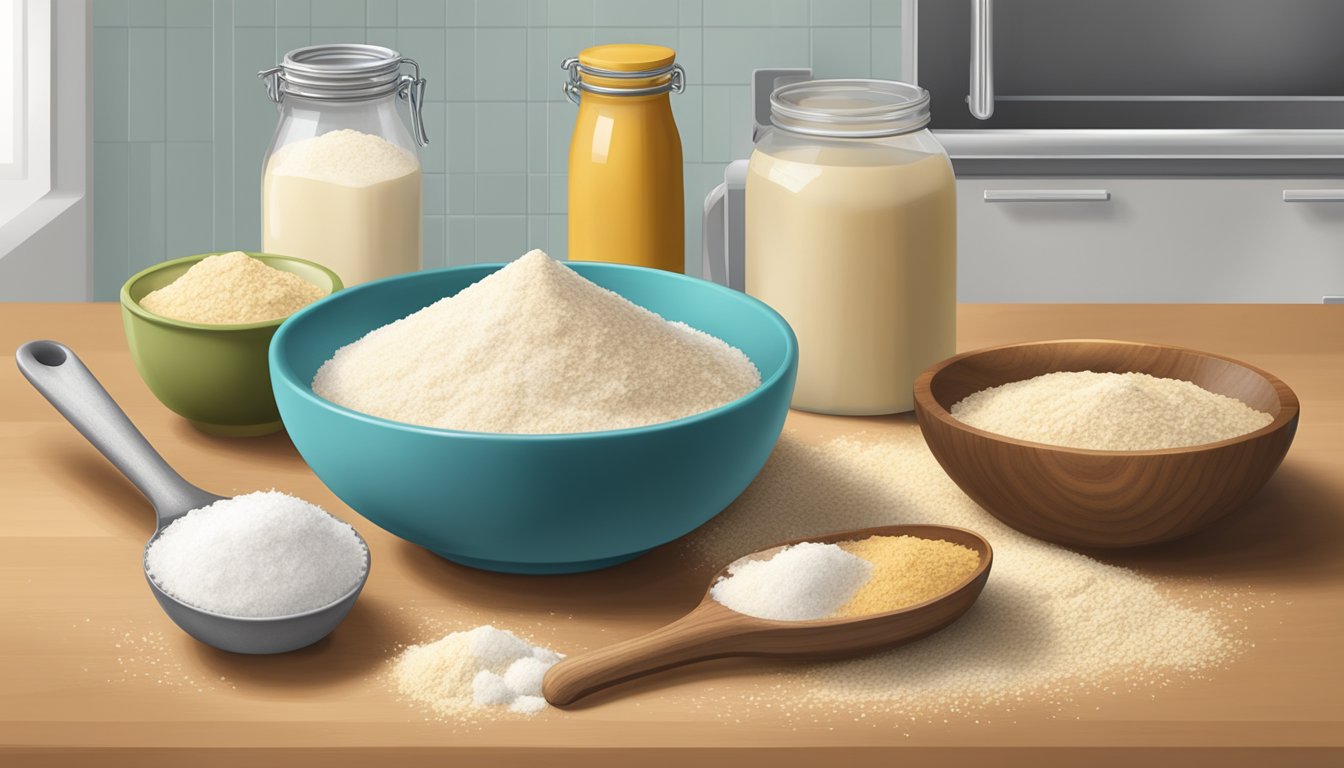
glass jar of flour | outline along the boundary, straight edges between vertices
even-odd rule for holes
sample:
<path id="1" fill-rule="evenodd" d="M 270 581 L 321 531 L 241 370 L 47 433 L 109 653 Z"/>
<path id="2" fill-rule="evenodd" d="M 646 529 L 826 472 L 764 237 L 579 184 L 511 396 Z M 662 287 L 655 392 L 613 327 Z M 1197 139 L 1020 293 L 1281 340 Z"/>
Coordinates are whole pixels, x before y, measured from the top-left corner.
<path id="1" fill-rule="evenodd" d="M 799 366 L 792 406 L 804 410 L 843 415 L 868 415 L 903 412 L 913 409 L 913 380 L 927 367 L 955 352 L 956 270 L 956 198 L 953 172 L 947 153 L 929 131 L 929 94 L 919 87 L 898 82 L 869 80 L 816 80 L 780 86 L 771 95 L 771 125 L 759 134 L 747 170 L 745 189 L 745 290 L 774 308 L 791 324 L 799 343 Z"/>
<path id="2" fill-rule="evenodd" d="M 313 260 L 335 271 L 347 286 L 421 268 L 422 173 L 417 149 L 428 144 L 421 113 L 425 82 L 416 63 L 385 47 L 362 44 L 315 45 L 288 52 L 281 65 L 258 73 L 279 110 L 279 123 L 263 164 L 262 197 L 263 251 Z M 408 102 L 413 138 L 397 108 L 398 97 Z"/>

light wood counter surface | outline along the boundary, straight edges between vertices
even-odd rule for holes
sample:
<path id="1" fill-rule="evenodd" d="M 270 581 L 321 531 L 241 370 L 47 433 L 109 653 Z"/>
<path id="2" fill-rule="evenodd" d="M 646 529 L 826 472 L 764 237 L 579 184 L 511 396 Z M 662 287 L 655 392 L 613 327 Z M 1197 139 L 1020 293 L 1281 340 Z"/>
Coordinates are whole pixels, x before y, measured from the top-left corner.
<path id="1" fill-rule="evenodd" d="M 356 525 L 372 549 L 373 573 L 356 609 L 334 635 L 309 649 L 279 657 L 243 657 L 213 651 L 186 637 L 160 612 L 143 580 L 139 554 L 154 525 L 149 504 L 7 364 L 0 381 L 0 765 L 387 765 L 597 766 L 834 764 L 839 765 L 1344 765 L 1344 306 L 1025 305 L 960 307 L 959 349 L 1047 338 L 1104 337 L 1185 345 L 1240 358 L 1284 378 L 1302 400 L 1301 428 L 1283 467 L 1249 506 L 1203 534 L 1174 546 L 1112 558 L 1158 578 L 1196 576 L 1267 599 L 1247 620 L 1253 649 L 1210 678 L 1143 693 L 1084 697 L 1063 711 L 1025 705 L 1006 718 L 899 727 L 848 717 L 799 720 L 738 706 L 730 714 L 691 704 L 702 690 L 768 694 L 770 663 L 726 660 L 636 683 L 581 710 L 466 725 L 436 722 L 391 691 L 384 668 L 398 645 L 436 638 L 444 626 L 495 623 L 567 652 L 580 651 L 643 632 L 677 617 L 699 601 L 705 578 L 662 550 L 610 571 L 566 577 L 522 577 L 477 572 L 447 563 L 378 529 L 341 504 L 311 473 L 283 434 L 250 440 L 203 436 L 159 404 L 136 376 L 115 304 L 0 304 L 0 347 L 8 351 L 33 338 L 52 338 L 72 346 L 166 459 L 192 482 L 224 495 L 274 486 L 314 501 Z M 820 436 L 858 430 L 915 430 L 911 418 L 841 419 L 794 413 L 792 427 Z"/>

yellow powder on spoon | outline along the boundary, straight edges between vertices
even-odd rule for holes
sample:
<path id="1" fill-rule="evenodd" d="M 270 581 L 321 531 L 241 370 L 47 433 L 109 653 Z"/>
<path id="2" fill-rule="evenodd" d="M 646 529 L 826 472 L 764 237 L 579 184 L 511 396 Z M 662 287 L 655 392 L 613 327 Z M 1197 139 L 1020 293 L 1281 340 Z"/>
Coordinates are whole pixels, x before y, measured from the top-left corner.
<path id="1" fill-rule="evenodd" d="M 838 543 L 840 548 L 872 564 L 873 568 L 868 579 L 852 598 L 835 612 L 830 618 L 865 616 L 902 609 L 942 595 L 953 589 L 973 573 L 979 565 L 980 557 L 975 550 L 948 541 L 907 536 L 873 536 L 865 539 Z"/>
<path id="2" fill-rule="evenodd" d="M 207 257 L 194 265 L 172 283 L 149 293 L 139 303 L 146 310 L 171 319 L 204 324 L 244 324 L 284 318 L 325 296 L 324 290 L 294 274 L 270 266 L 241 252 L 236 251 Z"/>

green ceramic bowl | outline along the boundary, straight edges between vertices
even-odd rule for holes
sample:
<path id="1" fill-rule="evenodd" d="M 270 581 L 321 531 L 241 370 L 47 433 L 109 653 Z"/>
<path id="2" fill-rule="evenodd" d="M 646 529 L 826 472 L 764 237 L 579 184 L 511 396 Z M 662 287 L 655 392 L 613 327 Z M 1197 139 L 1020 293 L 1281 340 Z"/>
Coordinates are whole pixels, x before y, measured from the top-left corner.
<path id="1" fill-rule="evenodd" d="M 157 315 L 139 306 L 143 296 L 176 280 L 197 262 L 213 254 L 209 252 L 159 263 L 132 276 L 122 287 L 120 294 L 123 324 L 130 350 L 140 376 L 163 404 L 202 431 L 225 436 L 253 436 L 276 432 L 282 427 L 272 391 L 268 362 L 268 350 L 271 338 L 285 318 L 247 324 L 212 325 L 180 321 Z M 271 267 L 291 272 L 333 294 L 344 286 L 338 276 L 321 265 L 294 257 L 248 252 Z"/>

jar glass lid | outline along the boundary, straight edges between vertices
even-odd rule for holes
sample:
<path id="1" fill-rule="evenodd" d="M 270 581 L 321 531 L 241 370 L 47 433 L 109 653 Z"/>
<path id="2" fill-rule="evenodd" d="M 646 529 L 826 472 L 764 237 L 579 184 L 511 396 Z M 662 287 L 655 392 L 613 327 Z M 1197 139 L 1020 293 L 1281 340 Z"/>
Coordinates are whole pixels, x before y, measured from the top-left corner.
<path id="1" fill-rule="evenodd" d="M 771 120 L 776 126 L 793 132 L 822 136 L 845 137 L 873 137 L 903 134 L 924 128 L 930 120 L 929 95 L 926 90 L 915 85 L 895 81 L 852 79 L 838 80 L 812 80 L 789 84 L 777 88 L 771 95 Z"/>
<path id="2" fill-rule="evenodd" d="M 424 127 L 422 109 L 426 82 L 416 61 L 402 56 L 396 51 L 382 46 L 352 43 L 314 45 L 292 50 L 284 58 L 281 65 L 258 72 L 272 101 L 279 105 L 287 95 L 313 100 L 331 102 L 358 102 L 395 94 L 408 101 L 417 142 L 422 146 L 428 145 L 428 137 Z M 405 74 L 401 70 L 404 64 L 412 69 L 412 74 Z"/>
<path id="3" fill-rule="evenodd" d="M 380 46 L 364 44 L 330 44 L 305 47 L 291 51 L 285 56 L 281 66 L 281 87 L 284 93 L 315 99 L 354 99 L 380 96 L 396 91 L 401 74 L 400 70 L 403 59 L 396 51 Z"/>

